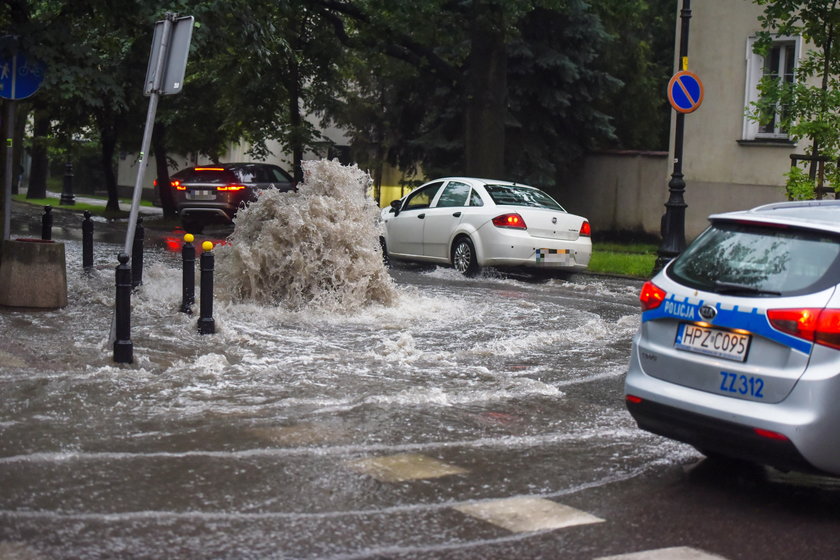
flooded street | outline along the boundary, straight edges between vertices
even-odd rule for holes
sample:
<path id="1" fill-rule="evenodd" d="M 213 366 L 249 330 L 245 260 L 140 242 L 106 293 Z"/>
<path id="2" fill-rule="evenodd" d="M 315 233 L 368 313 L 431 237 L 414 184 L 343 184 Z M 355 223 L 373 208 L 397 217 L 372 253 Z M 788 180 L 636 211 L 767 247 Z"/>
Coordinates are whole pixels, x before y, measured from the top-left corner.
<path id="1" fill-rule="evenodd" d="M 673 447 L 637 431 L 623 407 L 620 389 L 630 338 L 637 327 L 637 282 L 584 276 L 536 281 L 493 274 L 468 281 L 450 269 L 392 268 L 398 296 L 395 306 L 374 304 L 350 314 L 221 301 L 215 307 L 217 335 L 199 336 L 195 318 L 180 313 L 180 255 L 154 239 L 148 242 L 144 282 L 131 299 L 135 364 L 115 365 L 107 342 L 113 306 L 113 258 L 121 244 L 98 243 L 95 272 L 81 274 L 81 242 L 67 239 L 69 306 L 57 311 L 2 310 L 0 322 L 4 337 L 0 411 L 0 539 L 32 550 L 37 557 L 346 558 L 453 549 L 470 550 L 474 543 L 510 539 L 514 533 L 458 511 L 466 503 L 515 497 L 550 499 L 635 476 L 657 461 L 674 461 Z"/>
<path id="2" fill-rule="evenodd" d="M 686 548 L 691 555 L 666 558 L 824 558 L 840 552 L 835 536 L 840 487 L 835 481 L 740 469 L 704 461 L 692 448 L 639 431 L 623 406 L 622 385 L 632 337 L 637 327 L 639 281 L 584 275 L 542 278 L 493 272 L 469 280 L 446 268 L 399 266 L 387 271 L 396 297 L 389 305 L 373 302 L 347 312 L 313 304 L 299 308 L 225 298 L 226 281 L 216 281 L 215 335 L 198 335 L 197 317 L 178 312 L 181 302 L 180 231 L 147 231 L 143 284 L 132 297 L 133 365 L 114 364 L 108 340 L 113 311 L 115 256 L 123 247 L 114 224 L 98 223 L 94 272 L 81 273 L 81 242 L 64 213 L 53 231 L 67 251 L 69 306 L 55 311 L 0 310 L 0 559 L 107 558 L 283 558 L 312 559 L 391 558 L 595 558 L 667 547 Z M 196 241 L 221 240 L 225 232 L 210 232 Z M 734 526 L 754 536 L 747 546 Z M 804 544 L 818 556 L 801 555 Z M 19 225 L 15 235 L 33 235 Z"/>

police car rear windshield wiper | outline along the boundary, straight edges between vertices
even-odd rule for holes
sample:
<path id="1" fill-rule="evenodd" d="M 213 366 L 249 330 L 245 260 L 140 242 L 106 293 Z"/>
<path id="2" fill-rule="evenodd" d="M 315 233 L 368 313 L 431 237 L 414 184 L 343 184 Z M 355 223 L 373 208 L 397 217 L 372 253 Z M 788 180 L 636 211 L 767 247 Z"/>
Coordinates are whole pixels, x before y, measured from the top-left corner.
<path id="1" fill-rule="evenodd" d="M 752 286 L 734 283 L 715 281 L 714 287 L 716 292 L 722 294 L 736 294 L 763 295 L 780 296 L 781 292 L 758 289 Z"/>

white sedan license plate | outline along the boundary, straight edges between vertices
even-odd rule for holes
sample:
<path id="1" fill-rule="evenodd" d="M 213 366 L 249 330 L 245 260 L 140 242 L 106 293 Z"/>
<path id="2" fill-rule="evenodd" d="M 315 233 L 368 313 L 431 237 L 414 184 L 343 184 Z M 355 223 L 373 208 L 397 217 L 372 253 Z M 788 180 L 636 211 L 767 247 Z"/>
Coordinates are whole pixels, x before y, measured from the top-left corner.
<path id="1" fill-rule="evenodd" d="M 750 335 L 714 328 L 700 326 L 688 323 L 683 323 L 679 325 L 675 342 L 675 348 L 688 351 L 705 354 L 730 360 L 742 362 L 746 359 L 751 339 Z"/>
<path id="2" fill-rule="evenodd" d="M 216 190 L 193 190 L 191 191 L 187 191 L 186 196 L 186 200 L 215 200 L 216 196 Z"/>
<path id="3" fill-rule="evenodd" d="M 568 264 L 570 256 L 570 250 L 566 249 L 536 249 L 536 263 L 555 263 Z"/>

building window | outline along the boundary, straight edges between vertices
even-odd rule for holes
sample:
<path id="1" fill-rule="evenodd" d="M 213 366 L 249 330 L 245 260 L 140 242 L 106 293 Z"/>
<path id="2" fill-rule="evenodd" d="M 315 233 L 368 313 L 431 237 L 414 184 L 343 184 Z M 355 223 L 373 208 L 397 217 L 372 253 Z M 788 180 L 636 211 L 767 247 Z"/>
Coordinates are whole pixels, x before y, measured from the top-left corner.
<path id="1" fill-rule="evenodd" d="M 798 66 L 801 49 L 801 37 L 778 37 L 774 40 L 770 50 L 766 56 L 755 54 L 753 49 L 756 38 L 752 37 L 747 41 L 746 58 L 747 74 L 745 99 L 746 111 L 747 115 L 754 114 L 755 110 L 754 104 L 760 100 L 760 94 L 758 88 L 760 82 L 766 75 L 789 84 L 795 81 L 795 71 Z M 788 140 L 788 134 L 781 127 L 781 118 L 784 107 L 778 106 L 773 114 L 768 115 L 769 119 L 761 123 L 757 122 L 748 116 L 744 118 L 742 137 L 745 140 Z"/>

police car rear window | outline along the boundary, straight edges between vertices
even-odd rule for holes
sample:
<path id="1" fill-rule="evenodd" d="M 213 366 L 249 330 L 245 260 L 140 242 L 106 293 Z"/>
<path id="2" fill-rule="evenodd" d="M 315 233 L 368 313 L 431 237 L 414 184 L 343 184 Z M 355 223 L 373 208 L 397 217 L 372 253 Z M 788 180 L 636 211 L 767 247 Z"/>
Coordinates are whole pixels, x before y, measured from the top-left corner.
<path id="1" fill-rule="evenodd" d="M 728 222 L 717 222 L 699 237 L 674 262 L 667 272 L 668 276 L 682 284 L 707 291 L 750 297 L 788 296 L 805 294 L 821 290 L 836 284 L 840 274 L 840 238 L 831 234 L 810 230 Z"/>

